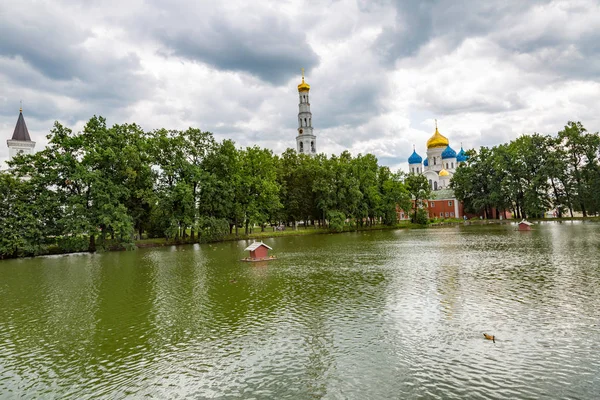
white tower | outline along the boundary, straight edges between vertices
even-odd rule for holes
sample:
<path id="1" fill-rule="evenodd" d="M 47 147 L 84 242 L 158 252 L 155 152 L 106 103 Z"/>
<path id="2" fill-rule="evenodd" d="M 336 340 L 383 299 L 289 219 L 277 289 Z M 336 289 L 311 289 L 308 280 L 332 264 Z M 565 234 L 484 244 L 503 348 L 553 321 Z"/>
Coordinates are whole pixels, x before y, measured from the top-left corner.
<path id="1" fill-rule="evenodd" d="M 31 140 L 22 112 L 22 108 L 20 108 L 20 113 L 18 119 L 12 138 L 9 140 L 7 140 L 7 145 L 9 149 L 9 161 L 13 158 L 18 154 L 32 154 L 36 143 Z"/>
<path id="2" fill-rule="evenodd" d="M 312 120 L 312 114 L 310 110 L 309 93 L 310 85 L 305 82 L 304 77 L 304 69 L 302 69 L 302 83 L 298 85 L 299 98 L 300 98 L 298 118 L 299 125 L 298 130 L 298 135 L 296 138 L 298 153 L 302 153 L 311 155 L 315 155 L 317 153 L 316 146 L 316 137 L 313 133 Z"/>

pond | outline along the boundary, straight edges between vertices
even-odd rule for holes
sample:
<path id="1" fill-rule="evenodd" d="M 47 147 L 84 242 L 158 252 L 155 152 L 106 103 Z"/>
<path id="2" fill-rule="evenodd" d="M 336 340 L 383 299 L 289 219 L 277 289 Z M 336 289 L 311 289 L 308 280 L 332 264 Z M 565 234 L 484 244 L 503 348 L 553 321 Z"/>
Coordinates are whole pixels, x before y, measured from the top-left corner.
<path id="1" fill-rule="evenodd" d="M 265 240 L 279 259 L 265 263 L 242 263 L 246 241 L 121 252 L 44 257 L 0 262 L 0 398 L 275 398 L 280 399 L 335 398 L 595 398 L 600 390 L 600 223 L 571 222 L 536 224 L 531 232 L 518 232 L 512 224 L 287 237 Z M 484 338 L 483 333 L 495 335 L 495 343 Z"/>

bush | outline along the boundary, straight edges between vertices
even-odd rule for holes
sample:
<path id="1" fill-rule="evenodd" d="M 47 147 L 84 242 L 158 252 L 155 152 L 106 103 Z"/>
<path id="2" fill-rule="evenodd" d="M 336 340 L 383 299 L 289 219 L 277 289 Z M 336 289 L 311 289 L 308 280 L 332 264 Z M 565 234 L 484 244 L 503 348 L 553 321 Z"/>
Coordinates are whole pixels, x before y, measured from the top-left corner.
<path id="1" fill-rule="evenodd" d="M 345 224 L 346 218 L 345 214 L 341 212 L 337 211 L 327 211 L 327 217 L 329 224 L 329 230 L 333 232 L 343 232 Z"/>
<path id="2" fill-rule="evenodd" d="M 416 218 L 413 213 L 413 220 L 412 222 L 417 224 L 424 225 L 428 224 L 429 221 L 427 213 L 424 208 L 419 208 L 416 214 Z"/>
<path id="3" fill-rule="evenodd" d="M 89 238 L 85 236 L 77 235 L 72 236 L 65 236 L 58 238 L 56 244 L 59 250 L 63 253 L 79 252 L 83 252 L 88 250 L 89 242 Z"/>
<path id="4" fill-rule="evenodd" d="M 210 242 L 223 240 L 229 233 L 229 222 L 225 219 L 219 219 L 212 217 L 205 217 L 200 219 L 198 226 L 199 241 L 204 242 Z"/>

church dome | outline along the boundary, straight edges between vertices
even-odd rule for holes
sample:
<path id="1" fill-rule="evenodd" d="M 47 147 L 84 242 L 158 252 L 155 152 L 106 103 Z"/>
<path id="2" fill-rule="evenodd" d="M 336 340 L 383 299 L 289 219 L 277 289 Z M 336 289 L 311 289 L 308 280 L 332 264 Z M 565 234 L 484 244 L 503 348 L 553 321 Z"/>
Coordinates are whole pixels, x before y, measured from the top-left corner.
<path id="1" fill-rule="evenodd" d="M 441 155 L 442 159 L 456 158 L 457 157 L 457 153 L 448 145 Z"/>
<path id="2" fill-rule="evenodd" d="M 299 92 L 308 91 L 310 90 L 310 85 L 306 83 L 303 75 L 301 84 L 298 85 L 298 90 Z"/>
<path id="3" fill-rule="evenodd" d="M 436 129 L 434 134 L 427 142 L 427 147 L 428 149 L 433 148 L 445 147 L 449 146 L 449 142 L 447 138 L 440 134 L 437 127 L 437 122 L 436 124 Z"/>
<path id="4" fill-rule="evenodd" d="M 426 158 L 423 163 L 424 166 L 427 167 L 428 167 L 428 159 Z"/>
<path id="5" fill-rule="evenodd" d="M 439 173 L 439 176 L 442 177 L 446 177 L 450 175 L 450 174 L 446 169 L 442 169 Z"/>
<path id="6" fill-rule="evenodd" d="M 421 164 L 422 162 L 422 157 L 417 154 L 415 150 L 414 149 L 412 154 L 408 159 L 408 163 L 411 164 Z"/>
<path id="7" fill-rule="evenodd" d="M 457 155 L 456 160 L 457 158 L 457 162 L 465 162 L 468 158 L 468 157 L 465 153 L 461 145 L 461 148 L 458 154 Z"/>

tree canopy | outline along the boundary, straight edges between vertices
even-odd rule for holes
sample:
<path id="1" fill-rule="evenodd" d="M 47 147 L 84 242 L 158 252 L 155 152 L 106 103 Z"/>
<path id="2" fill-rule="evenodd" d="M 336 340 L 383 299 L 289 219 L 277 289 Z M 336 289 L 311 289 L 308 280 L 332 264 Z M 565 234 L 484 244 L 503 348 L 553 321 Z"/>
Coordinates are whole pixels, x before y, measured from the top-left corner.
<path id="1" fill-rule="evenodd" d="M 80 132 L 75 132 L 57 122 L 49 133 L 47 147 L 35 154 L 15 157 L 10 163 L 10 171 L 0 173 L 0 191 L 4 200 L 0 210 L 2 241 L 0 248 L 0 257 L 43 253 L 48 246 L 59 244 L 64 250 L 85 249 L 92 251 L 115 243 L 126 247 L 142 236 L 191 241 L 217 240 L 228 234 L 237 234 L 241 227 L 246 234 L 254 225 L 263 229 L 270 225 L 315 224 L 328 229 L 334 219 L 341 227 L 397 223 L 397 204 L 408 210 L 411 204 L 403 173 L 393 173 L 370 154 L 353 156 L 348 152 L 329 157 L 323 154 L 311 157 L 289 149 L 279 156 L 267 149 L 256 147 L 238 148 L 232 140 L 216 141 L 211 133 L 192 128 L 182 131 L 160 129 L 145 133 L 137 124 L 107 126 L 105 118 L 93 116 Z"/>

